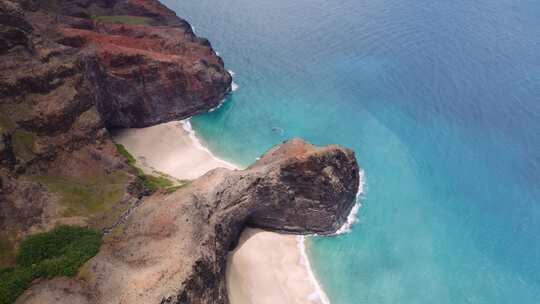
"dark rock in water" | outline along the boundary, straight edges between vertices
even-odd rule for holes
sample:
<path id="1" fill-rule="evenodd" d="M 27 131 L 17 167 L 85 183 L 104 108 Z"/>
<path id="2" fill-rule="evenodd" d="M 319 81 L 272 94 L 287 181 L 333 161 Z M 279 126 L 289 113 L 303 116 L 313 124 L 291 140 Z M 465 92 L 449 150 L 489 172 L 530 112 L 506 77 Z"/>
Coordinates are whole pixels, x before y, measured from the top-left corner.
<path id="1" fill-rule="evenodd" d="M 234 247 L 244 226 L 262 227 L 268 230 L 303 234 L 310 233 L 326 234 L 335 232 L 345 221 L 354 204 L 359 182 L 359 170 L 353 151 L 337 146 L 316 147 L 296 139 L 275 147 L 249 168 L 239 171 L 215 169 L 187 186 L 170 195 L 156 195 L 145 201 L 122 226 L 111 232 L 100 252 L 85 268 L 85 281 L 77 283 L 84 288 L 73 297 L 91 294 L 96 300 L 90 303 L 229 303 L 225 281 L 226 256 Z M 71 298 L 61 293 L 56 282 L 42 282 L 31 289 L 20 298 L 21 303 L 43 303 L 41 294 L 50 297 L 52 293 L 58 293 L 59 303 L 71 303 Z M 75 284 L 76 279 L 68 283 Z"/>

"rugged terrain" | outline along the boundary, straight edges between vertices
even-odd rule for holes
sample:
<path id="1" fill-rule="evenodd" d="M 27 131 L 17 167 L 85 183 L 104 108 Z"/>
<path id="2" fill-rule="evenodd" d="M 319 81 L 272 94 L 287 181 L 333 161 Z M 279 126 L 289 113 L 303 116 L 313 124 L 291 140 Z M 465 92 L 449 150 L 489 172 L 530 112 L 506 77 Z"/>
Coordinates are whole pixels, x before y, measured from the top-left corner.
<path id="1" fill-rule="evenodd" d="M 273 148 L 253 165 L 242 171 L 215 169 L 173 194 L 157 194 L 146 200 L 136 209 L 126 222 L 116 228 L 108 235 L 99 253 L 84 266 L 78 278 L 74 279 L 61 278 L 36 284 L 19 299 L 18 303 L 47 303 L 53 301 L 59 303 L 229 303 L 225 282 L 225 267 L 227 253 L 235 246 L 241 231 L 246 225 L 288 233 L 333 233 L 342 225 L 354 204 L 359 181 L 359 170 L 353 151 L 336 146 L 316 147 L 296 138 Z"/>
<path id="2" fill-rule="evenodd" d="M 93 227 L 109 232 L 98 255 L 85 264 L 76 278 L 59 278 L 37 282 L 19 299 L 18 303 L 228 303 L 225 281 L 226 254 L 235 245 L 245 225 L 289 233 L 332 233 L 344 222 L 354 203 L 358 184 L 358 166 L 352 151 L 336 146 L 316 147 L 297 139 L 275 147 L 248 169 L 240 171 L 216 169 L 171 194 L 161 191 L 151 195 L 128 160 L 119 153 L 109 134 L 113 128 L 141 127 L 188 117 L 215 108 L 230 91 L 231 77 L 207 40 L 196 36 L 189 25 L 156 0 L 16 0 L 0 0 L 0 267 L 12 264 L 19 242 L 30 233 L 48 230 L 58 224 L 75 224 Z"/>
<path id="3" fill-rule="evenodd" d="M 59 223 L 87 224 L 99 228 L 107 228 L 128 208 L 137 202 L 145 191 L 110 139 L 108 130 L 120 127 L 141 127 L 191 116 L 217 106 L 230 90 L 231 77 L 207 40 L 196 36 L 189 25 L 156 0 L 104 0 L 100 1 L 74 0 L 37 1 L 31 0 L 0 0 L 0 266 L 11 264 L 17 242 L 29 232 L 45 230 Z"/>

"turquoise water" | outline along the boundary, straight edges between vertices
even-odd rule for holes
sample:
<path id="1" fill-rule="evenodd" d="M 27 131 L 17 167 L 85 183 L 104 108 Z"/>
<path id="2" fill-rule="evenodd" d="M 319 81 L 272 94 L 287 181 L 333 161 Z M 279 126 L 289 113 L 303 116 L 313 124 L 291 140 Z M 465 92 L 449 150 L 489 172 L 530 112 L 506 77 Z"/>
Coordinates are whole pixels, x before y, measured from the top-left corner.
<path id="1" fill-rule="evenodd" d="M 490 303 L 538 304 L 540 298 L 540 2 L 515 0 L 482 1 L 372 0 L 273 0 L 187 1 L 165 0 L 166 4 L 194 25 L 196 33 L 209 38 L 235 76 L 240 87 L 219 110 L 193 119 L 194 128 L 216 154 L 225 159 L 246 165 L 271 146 L 291 137 L 300 136 L 316 144 L 338 143 L 353 148 L 365 172 L 366 186 L 358 221 L 351 233 L 335 237 L 313 239 L 309 254 L 316 273 L 333 304 L 376 303 Z"/>

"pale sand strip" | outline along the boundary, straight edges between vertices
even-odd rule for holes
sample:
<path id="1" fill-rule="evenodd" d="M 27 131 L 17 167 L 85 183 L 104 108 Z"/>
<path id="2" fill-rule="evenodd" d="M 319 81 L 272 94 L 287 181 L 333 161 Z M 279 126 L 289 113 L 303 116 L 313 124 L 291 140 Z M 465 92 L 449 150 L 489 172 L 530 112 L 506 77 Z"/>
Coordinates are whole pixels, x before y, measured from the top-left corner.
<path id="1" fill-rule="evenodd" d="M 286 235 L 254 229 L 245 229 L 241 236 L 239 245 L 228 258 L 227 279 L 227 286 L 232 304 L 272 304 L 281 303 L 292 304 L 323 303 L 315 290 L 298 246 L 298 236 Z"/>
<path id="2" fill-rule="evenodd" d="M 137 159 L 137 165 L 143 169 L 146 173 L 151 173 L 154 171 L 159 171 L 182 180 L 188 180 L 197 178 L 212 169 L 219 167 L 234 169 L 234 165 L 221 160 L 213 156 L 210 151 L 201 146 L 194 137 L 188 121 L 180 122 L 176 121 L 150 127 L 137 129 L 125 129 L 114 132 L 113 137 L 116 142 L 125 146 L 130 153 Z"/>
<path id="3" fill-rule="evenodd" d="M 298 237 L 291 235 L 285 235 L 254 229 L 247 229 L 242 233 L 238 248 L 228 257 L 227 278 L 227 285 L 231 304 L 304 304 L 323 303 L 316 290 L 314 279 L 311 277 L 300 250 Z M 113 137 L 116 142 L 124 145 L 137 160 L 139 166 L 148 173 L 157 170 L 179 179 L 195 179 L 213 168 L 222 167 L 232 169 L 236 167 L 213 156 L 210 151 L 203 147 L 194 136 L 188 121 L 168 123 L 140 129 L 127 129 L 116 132 Z"/>

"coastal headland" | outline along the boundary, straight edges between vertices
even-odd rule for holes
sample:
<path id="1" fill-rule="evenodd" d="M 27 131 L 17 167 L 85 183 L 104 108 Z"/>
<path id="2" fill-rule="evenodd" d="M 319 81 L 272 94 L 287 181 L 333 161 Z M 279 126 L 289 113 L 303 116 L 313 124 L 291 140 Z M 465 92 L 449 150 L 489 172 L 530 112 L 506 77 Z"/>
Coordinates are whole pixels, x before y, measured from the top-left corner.
<path id="1" fill-rule="evenodd" d="M 245 170 L 236 170 L 225 163 L 193 150 L 192 143 L 176 147 L 191 152 L 177 155 L 169 160 L 149 151 L 138 153 L 147 155 L 147 163 L 138 162 L 113 140 L 111 133 L 126 133 L 128 151 L 132 145 L 137 157 L 136 139 L 120 129 L 146 127 L 187 118 L 215 108 L 231 90 L 232 78 L 207 40 L 196 36 L 188 23 L 156 0 L 68 1 L 0 0 L 0 184 L 0 267 L 13 265 L 19 243 L 29 235 L 49 230 L 60 224 L 87 226 L 104 231 L 103 244 L 98 254 L 84 265 L 76 277 L 36 281 L 16 302 L 26 303 L 229 303 L 226 268 L 230 251 L 238 246 L 241 232 L 247 227 L 291 234 L 332 234 L 343 224 L 354 205 L 359 181 L 359 170 L 353 151 L 339 146 L 317 147 L 296 138 L 271 149 Z M 169 176 L 179 181 L 164 182 Z M 186 137 L 179 132 L 178 141 Z"/>

